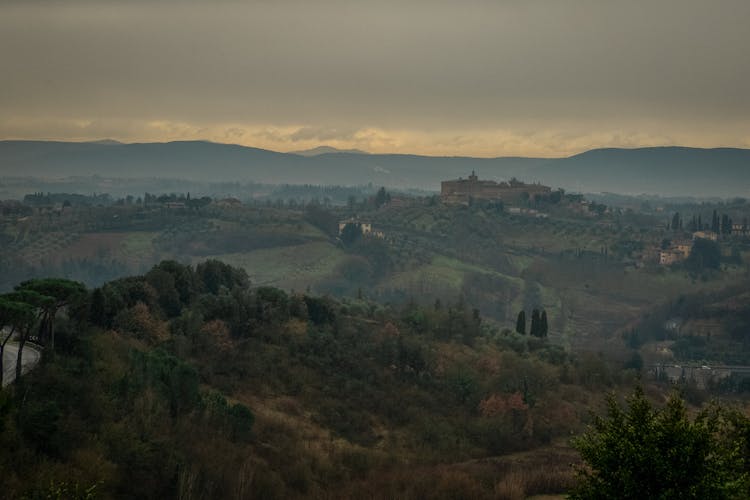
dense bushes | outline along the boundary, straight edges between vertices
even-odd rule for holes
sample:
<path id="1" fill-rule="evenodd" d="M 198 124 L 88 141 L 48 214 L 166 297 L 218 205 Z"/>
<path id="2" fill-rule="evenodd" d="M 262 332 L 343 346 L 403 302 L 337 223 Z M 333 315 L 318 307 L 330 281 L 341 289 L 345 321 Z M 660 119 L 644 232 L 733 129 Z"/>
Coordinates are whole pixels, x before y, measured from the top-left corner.
<path id="1" fill-rule="evenodd" d="M 613 396 L 609 398 L 607 415 L 596 419 L 590 431 L 574 442 L 587 465 L 578 470 L 582 480 L 573 491 L 572 499 L 622 498 L 714 498 L 718 499 L 747 498 L 750 493 L 750 479 L 747 472 L 750 459 L 748 455 L 750 420 L 741 413 L 718 407 L 708 408 L 694 418 L 689 417 L 684 401 L 674 394 L 663 409 L 653 408 L 640 387 L 627 400 L 628 408 L 622 409 Z"/>

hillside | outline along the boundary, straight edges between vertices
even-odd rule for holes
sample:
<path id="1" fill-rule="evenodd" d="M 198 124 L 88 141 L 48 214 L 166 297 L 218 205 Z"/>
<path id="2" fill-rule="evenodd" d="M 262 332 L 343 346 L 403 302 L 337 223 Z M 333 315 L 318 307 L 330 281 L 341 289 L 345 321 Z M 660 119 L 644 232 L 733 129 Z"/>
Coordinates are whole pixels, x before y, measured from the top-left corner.
<path id="1" fill-rule="evenodd" d="M 421 498 L 514 499 L 565 493 L 575 482 L 572 465 L 581 461 L 567 440 L 591 422 L 591 410 L 602 410 L 607 391 L 629 392 L 640 370 L 636 362 L 623 363 L 598 354 L 566 352 L 547 338 L 498 330 L 463 302 L 419 306 L 412 301 L 388 306 L 360 299 L 339 300 L 250 284 L 246 272 L 211 259 L 190 267 L 166 260 L 142 275 L 117 279 L 91 291 L 77 289 L 65 308 L 52 317 L 57 337 L 53 347 L 46 341 L 42 364 L 0 394 L 0 490 L 6 498 L 364 498 Z M 663 401 L 672 385 L 643 381 L 651 398 Z M 16 324 L 1 316 L 0 323 Z M 22 300 L 6 294 L 4 300 Z"/>
<path id="2" fill-rule="evenodd" d="M 599 192 L 612 191 L 620 193 L 672 196 L 682 196 L 686 195 L 727 197 L 732 196 L 750 197 L 750 150 L 727 148 L 705 149 L 678 147 L 656 147 L 633 149 L 603 149 L 593 150 L 532 169 L 534 174 L 549 184 L 562 186 L 578 191 Z"/>
<path id="3" fill-rule="evenodd" d="M 82 497 L 85 490 L 105 498 L 362 498 L 441 498 L 453 491 L 470 492 L 470 498 L 493 498 L 495 489 L 511 487 L 531 494 L 562 493 L 571 483 L 570 463 L 576 455 L 556 442 L 581 429 L 590 407 L 600 402 L 604 389 L 626 383 L 633 375 L 594 356 L 571 356 L 540 338 L 499 332 L 484 326 L 481 316 L 459 303 L 444 307 L 384 306 L 361 300 L 338 301 L 307 294 L 288 294 L 272 287 L 249 288 L 246 273 L 212 260 L 189 267 L 166 261 L 144 275 L 116 280 L 77 298 L 56 321 L 55 355 L 48 347 L 42 365 L 0 396 L 0 487 L 7 497 L 42 497 L 63 490 L 62 497 Z M 521 467 L 501 458 L 475 461 L 525 451 Z M 544 474 L 532 472 L 544 464 Z"/>
<path id="4" fill-rule="evenodd" d="M 393 187 L 410 187 L 437 190 L 442 180 L 465 176 L 474 169 L 482 178 L 499 179 L 516 177 L 570 190 L 589 192 L 645 193 L 672 196 L 750 196 L 750 151 L 741 149 L 650 148 L 593 150 L 567 158 L 549 159 L 508 157 L 496 158 L 441 157 L 395 154 L 367 154 L 339 151 L 304 156 L 233 145 L 197 141 L 141 144 L 44 142 L 36 141 L 1 141 L 0 146 L 0 161 L 3 176 L 66 177 L 70 176 L 157 177 L 219 182 L 253 181 L 267 183 L 354 185 L 372 184 Z"/>
<path id="5" fill-rule="evenodd" d="M 0 219 L 0 291 L 8 290 L 18 282 L 31 277 L 62 276 L 96 286 L 115 278 L 144 272 L 163 259 L 195 264 L 209 257 L 245 269 L 254 283 L 290 290 L 305 290 L 340 297 L 364 296 L 381 303 L 415 301 L 423 305 L 454 302 L 460 297 L 502 327 L 512 327 L 520 310 L 545 309 L 550 317 L 550 338 L 562 346 L 609 352 L 621 349 L 616 332 L 647 311 L 684 293 L 718 289 L 741 280 L 750 256 L 747 239 L 732 238 L 723 243 L 725 255 L 724 270 L 695 274 L 677 265 L 674 269 L 660 266 L 642 256 L 647 249 L 654 249 L 676 234 L 663 228 L 669 214 L 604 214 L 601 218 L 571 210 L 577 204 L 541 202 L 535 208 L 550 215 L 540 218 L 477 206 L 470 209 L 436 204 L 432 197 L 407 200 L 402 207 L 377 210 L 367 198 L 348 206 L 326 208 L 317 203 L 289 206 L 264 203 L 226 207 L 214 204 L 195 210 L 169 210 L 156 203 L 74 208 L 58 217 L 43 213 L 24 217 Z M 356 216 L 372 223 L 384 238 L 368 238 L 345 244 L 338 238 L 338 222 Z M 750 208 L 741 204 L 719 207 L 741 221 Z M 703 220 L 710 220 L 712 207 L 697 206 L 703 210 Z M 685 221 L 694 212 L 685 211 Z"/>
<path id="6" fill-rule="evenodd" d="M 340 152 L 321 154 L 309 157 L 240 146 L 197 141 L 141 144 L 109 144 L 20 141 L 2 141 L 0 145 L 0 162 L 3 176 L 66 177 L 70 176 L 159 177 L 218 182 L 239 182 L 252 181 L 273 184 L 360 185 L 370 182 L 377 185 L 439 189 L 439 180 L 464 176 L 473 169 L 494 176 L 512 175 L 527 165 L 536 164 L 543 160 L 512 158 L 493 159 L 461 158 L 436 158 L 412 155 L 375 155 Z"/>

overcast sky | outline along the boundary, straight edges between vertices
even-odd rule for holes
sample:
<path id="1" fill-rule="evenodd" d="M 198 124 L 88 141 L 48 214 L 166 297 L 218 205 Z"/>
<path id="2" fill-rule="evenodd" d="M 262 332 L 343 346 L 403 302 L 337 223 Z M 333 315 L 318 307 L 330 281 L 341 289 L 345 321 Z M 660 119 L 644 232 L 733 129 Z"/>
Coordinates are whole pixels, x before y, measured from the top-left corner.
<path id="1" fill-rule="evenodd" d="M 325 144 L 383 152 L 491 156 L 561 156 L 604 145 L 629 147 L 671 144 L 707 147 L 722 146 L 750 147 L 750 0 L 369 0 L 131 1 L 0 0 L 0 138 L 84 140 L 112 138 L 128 142 L 203 139 L 289 151 Z"/>

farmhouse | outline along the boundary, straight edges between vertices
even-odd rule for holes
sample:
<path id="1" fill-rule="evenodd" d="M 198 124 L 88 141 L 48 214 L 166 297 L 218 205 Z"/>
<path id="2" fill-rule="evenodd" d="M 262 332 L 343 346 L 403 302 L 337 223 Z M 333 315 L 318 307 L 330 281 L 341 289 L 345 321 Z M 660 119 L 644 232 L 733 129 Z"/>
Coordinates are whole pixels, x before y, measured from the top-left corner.
<path id="1" fill-rule="evenodd" d="M 224 208 L 237 208 L 242 206 L 242 202 L 239 199 L 231 197 L 213 201 L 213 205 Z"/>
<path id="2" fill-rule="evenodd" d="M 697 231 L 693 233 L 693 239 L 698 239 L 698 238 L 711 240 L 715 242 L 718 238 L 718 234 L 712 231 Z"/>
<path id="3" fill-rule="evenodd" d="M 689 257 L 692 247 L 692 241 L 686 240 L 677 240 L 672 242 L 671 250 L 682 254 L 682 258 L 685 259 Z"/>
<path id="4" fill-rule="evenodd" d="M 660 251 L 660 256 L 659 263 L 662 265 L 671 265 L 675 263 L 679 262 L 685 259 L 684 253 L 675 249 L 669 249 Z"/>
<path id="5" fill-rule="evenodd" d="M 339 235 L 342 233 L 346 225 L 352 224 L 358 227 L 363 235 L 369 235 L 372 231 L 372 224 L 368 222 L 363 222 L 353 219 L 347 219 L 339 221 L 338 225 L 339 231 Z"/>
<path id="6" fill-rule="evenodd" d="M 538 184 L 527 184 L 512 178 L 509 182 L 497 182 L 489 180 L 479 180 L 474 171 L 467 179 L 450 180 L 441 182 L 441 200 L 447 204 L 460 204 L 467 205 L 476 200 L 491 201 L 501 201 L 507 204 L 516 203 L 524 199 L 532 198 L 536 195 L 545 195 L 550 193 L 551 188 Z"/>

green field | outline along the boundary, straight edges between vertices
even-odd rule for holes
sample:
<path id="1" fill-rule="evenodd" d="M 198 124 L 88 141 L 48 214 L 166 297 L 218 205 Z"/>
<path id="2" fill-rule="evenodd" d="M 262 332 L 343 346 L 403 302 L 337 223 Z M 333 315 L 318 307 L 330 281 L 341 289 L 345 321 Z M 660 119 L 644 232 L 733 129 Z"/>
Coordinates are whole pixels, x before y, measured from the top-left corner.
<path id="1" fill-rule="evenodd" d="M 302 290 L 313 285 L 332 272 L 345 255 L 343 251 L 328 242 L 312 242 L 306 244 L 260 250 L 244 253 L 214 255 L 210 257 L 244 269 L 255 285 L 272 285 L 280 288 Z M 194 258 L 194 263 L 204 259 Z"/>

